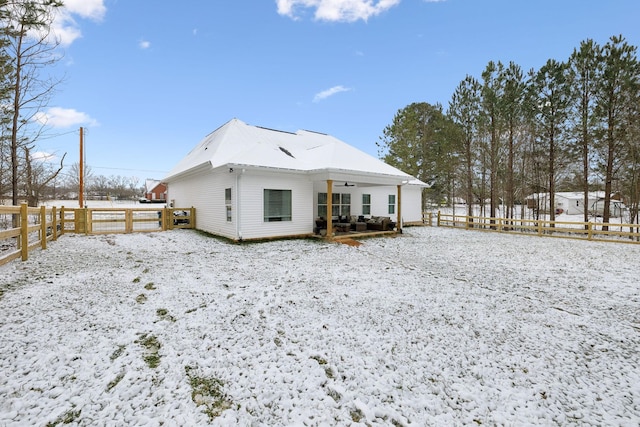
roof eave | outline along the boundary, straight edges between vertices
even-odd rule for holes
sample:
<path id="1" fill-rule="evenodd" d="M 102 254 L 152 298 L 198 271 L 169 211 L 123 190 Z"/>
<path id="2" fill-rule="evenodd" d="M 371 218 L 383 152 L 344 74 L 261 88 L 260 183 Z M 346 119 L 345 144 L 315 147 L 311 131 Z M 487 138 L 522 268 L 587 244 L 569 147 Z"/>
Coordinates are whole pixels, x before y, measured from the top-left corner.
<path id="1" fill-rule="evenodd" d="M 211 169 L 212 165 L 210 160 L 209 160 L 195 166 L 185 170 L 166 176 L 161 182 L 169 183 L 170 181 L 190 176 L 199 173 L 208 169 Z"/>

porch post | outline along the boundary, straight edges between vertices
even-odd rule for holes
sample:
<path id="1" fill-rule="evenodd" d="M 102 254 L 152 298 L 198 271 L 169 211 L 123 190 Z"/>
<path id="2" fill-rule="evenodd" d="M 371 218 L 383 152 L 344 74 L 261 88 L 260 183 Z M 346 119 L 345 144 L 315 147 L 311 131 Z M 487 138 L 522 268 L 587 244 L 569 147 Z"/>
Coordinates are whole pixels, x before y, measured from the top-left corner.
<path id="1" fill-rule="evenodd" d="M 399 233 L 402 233 L 402 212 L 401 207 L 402 197 L 402 186 L 398 184 L 397 189 L 397 229 Z"/>
<path id="2" fill-rule="evenodd" d="M 332 214 L 332 188 L 333 180 L 328 179 L 327 182 L 327 232 L 326 237 L 331 239 L 333 237 Z"/>

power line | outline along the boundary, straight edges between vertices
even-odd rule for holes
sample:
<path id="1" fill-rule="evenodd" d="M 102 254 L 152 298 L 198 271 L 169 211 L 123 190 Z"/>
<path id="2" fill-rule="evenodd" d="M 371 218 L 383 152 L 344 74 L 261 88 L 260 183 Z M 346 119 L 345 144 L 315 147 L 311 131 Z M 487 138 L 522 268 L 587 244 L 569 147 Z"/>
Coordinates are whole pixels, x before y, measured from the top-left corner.
<path id="1" fill-rule="evenodd" d="M 119 170 L 129 171 L 146 172 L 153 172 L 162 173 L 166 173 L 169 171 L 152 170 L 140 169 L 120 168 L 114 167 L 110 167 L 94 166 L 90 165 L 88 166 L 92 169 L 98 169 Z"/>

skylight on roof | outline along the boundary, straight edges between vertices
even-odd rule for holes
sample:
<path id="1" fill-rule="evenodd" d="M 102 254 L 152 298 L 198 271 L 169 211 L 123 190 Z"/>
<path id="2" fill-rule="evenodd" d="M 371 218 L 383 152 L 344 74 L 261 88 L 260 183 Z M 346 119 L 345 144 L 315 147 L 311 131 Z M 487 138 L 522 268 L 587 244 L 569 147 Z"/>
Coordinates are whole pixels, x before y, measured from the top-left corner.
<path id="1" fill-rule="evenodd" d="M 295 158 L 287 149 L 281 146 L 279 146 L 279 149 L 284 153 L 289 156 L 293 158 Z"/>

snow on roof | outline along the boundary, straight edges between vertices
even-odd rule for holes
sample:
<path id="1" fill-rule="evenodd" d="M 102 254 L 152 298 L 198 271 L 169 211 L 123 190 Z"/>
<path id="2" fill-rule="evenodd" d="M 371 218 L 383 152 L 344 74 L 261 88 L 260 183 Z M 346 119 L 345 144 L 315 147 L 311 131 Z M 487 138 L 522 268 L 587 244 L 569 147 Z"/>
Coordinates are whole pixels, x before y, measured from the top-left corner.
<path id="1" fill-rule="evenodd" d="M 145 182 L 145 188 L 147 192 L 151 191 L 160 184 L 161 184 L 162 181 L 153 179 L 146 179 Z"/>
<path id="2" fill-rule="evenodd" d="M 327 134 L 302 130 L 293 133 L 249 125 L 237 119 L 233 119 L 207 136 L 182 159 L 168 174 L 165 181 L 192 170 L 209 165 L 212 169 L 220 167 L 237 166 L 292 170 L 310 173 L 324 171 L 340 171 L 368 175 L 380 175 L 397 178 L 404 181 L 415 180 L 412 176 Z"/>

